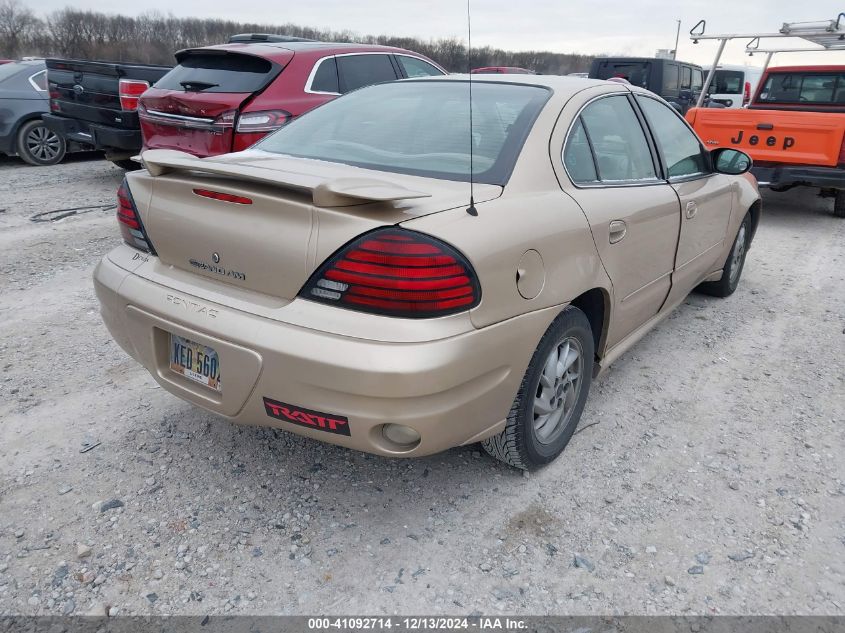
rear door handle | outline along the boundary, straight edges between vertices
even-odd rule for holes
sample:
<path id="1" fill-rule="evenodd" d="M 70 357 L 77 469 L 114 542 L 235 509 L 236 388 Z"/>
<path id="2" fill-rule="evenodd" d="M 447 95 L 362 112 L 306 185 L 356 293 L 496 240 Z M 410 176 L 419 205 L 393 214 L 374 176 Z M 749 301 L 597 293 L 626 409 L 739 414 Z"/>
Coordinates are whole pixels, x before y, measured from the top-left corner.
<path id="1" fill-rule="evenodd" d="M 694 218 L 697 213 L 697 205 L 695 201 L 689 201 L 686 205 L 686 219 L 690 219 Z"/>
<path id="2" fill-rule="evenodd" d="M 615 220 L 610 222 L 609 227 L 609 242 L 612 244 L 617 243 L 623 239 L 627 232 L 627 226 L 625 222 L 621 220 Z"/>

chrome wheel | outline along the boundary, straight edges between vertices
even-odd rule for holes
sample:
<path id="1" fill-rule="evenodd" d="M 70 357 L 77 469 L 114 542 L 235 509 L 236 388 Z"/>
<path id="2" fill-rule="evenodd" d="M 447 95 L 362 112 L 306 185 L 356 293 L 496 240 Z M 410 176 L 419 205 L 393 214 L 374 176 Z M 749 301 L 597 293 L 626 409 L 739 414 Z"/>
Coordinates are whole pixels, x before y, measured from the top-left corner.
<path id="1" fill-rule="evenodd" d="M 739 230 L 731 255 L 730 262 L 729 281 L 732 286 L 736 284 L 740 275 L 744 256 L 746 248 L 746 224 L 744 221 Z"/>
<path id="2" fill-rule="evenodd" d="M 53 132 L 44 126 L 36 126 L 31 129 L 25 138 L 26 148 L 31 155 L 38 160 L 44 162 L 54 161 L 62 153 L 62 146 L 61 139 Z"/>
<path id="3" fill-rule="evenodd" d="M 581 345 L 575 337 L 568 337 L 553 347 L 544 364 L 539 380 L 533 406 L 533 426 L 537 440 L 543 444 L 549 444 L 555 441 L 567 426 L 577 403 L 582 383 L 583 361 L 583 353 Z"/>

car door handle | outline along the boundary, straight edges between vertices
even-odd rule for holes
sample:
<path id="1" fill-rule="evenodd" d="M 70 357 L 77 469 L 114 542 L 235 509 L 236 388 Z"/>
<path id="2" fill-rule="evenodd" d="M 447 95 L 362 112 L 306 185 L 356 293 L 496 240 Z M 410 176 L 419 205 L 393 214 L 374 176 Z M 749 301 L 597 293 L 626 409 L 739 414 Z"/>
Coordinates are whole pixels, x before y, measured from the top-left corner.
<path id="1" fill-rule="evenodd" d="M 697 204 L 693 201 L 689 201 L 686 205 L 686 219 L 690 219 L 694 218 L 697 213 Z"/>
<path id="2" fill-rule="evenodd" d="M 609 227 L 609 242 L 612 244 L 620 242 L 625 236 L 627 232 L 627 226 L 625 222 L 621 220 L 615 220 L 610 222 Z"/>

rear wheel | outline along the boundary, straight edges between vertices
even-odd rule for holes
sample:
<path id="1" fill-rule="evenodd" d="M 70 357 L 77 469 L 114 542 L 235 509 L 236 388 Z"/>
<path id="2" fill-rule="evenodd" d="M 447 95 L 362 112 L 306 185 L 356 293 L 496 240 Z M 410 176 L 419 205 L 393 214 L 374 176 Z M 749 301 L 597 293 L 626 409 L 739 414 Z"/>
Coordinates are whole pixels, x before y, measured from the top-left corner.
<path id="1" fill-rule="evenodd" d="M 700 292 L 718 297 L 728 297 L 736 290 L 743 269 L 747 251 L 750 222 L 750 215 L 746 214 L 739 228 L 734 242 L 723 268 L 722 276 L 718 281 L 702 283 L 697 288 Z"/>
<path id="2" fill-rule="evenodd" d="M 482 445 L 489 454 L 514 467 L 527 470 L 549 463 L 559 456 L 570 440 L 577 426 L 586 401 L 591 383 L 594 359 L 594 343 L 589 321 L 581 310 L 571 306 L 563 311 L 547 330 L 534 353 L 510 412 L 505 429 L 498 434 L 483 441 Z"/>
<path id="3" fill-rule="evenodd" d="M 845 190 L 836 190 L 834 200 L 834 214 L 836 217 L 845 218 Z"/>
<path id="4" fill-rule="evenodd" d="M 22 125 L 18 132 L 17 139 L 17 153 L 24 161 L 32 165 L 44 166 L 57 164 L 64 158 L 66 151 L 66 143 L 64 138 L 47 128 L 41 120 L 33 120 Z"/>

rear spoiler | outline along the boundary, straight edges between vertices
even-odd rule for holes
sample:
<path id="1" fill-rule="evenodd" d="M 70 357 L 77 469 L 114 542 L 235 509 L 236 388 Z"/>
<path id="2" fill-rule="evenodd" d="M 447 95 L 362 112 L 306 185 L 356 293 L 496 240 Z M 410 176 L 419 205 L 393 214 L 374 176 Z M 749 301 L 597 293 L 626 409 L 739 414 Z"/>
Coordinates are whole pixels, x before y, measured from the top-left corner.
<path id="1" fill-rule="evenodd" d="M 430 193 L 412 190 L 388 180 L 362 177 L 346 177 L 327 179 L 308 173 L 277 169 L 269 169 L 247 164 L 217 162 L 212 158 L 201 159 L 184 152 L 173 150 L 146 150 L 139 158 L 151 176 L 157 177 L 173 172 L 197 172 L 225 176 L 310 193 L 315 206 L 325 207 L 349 206 L 374 201 L 391 201 L 429 197 Z"/>

